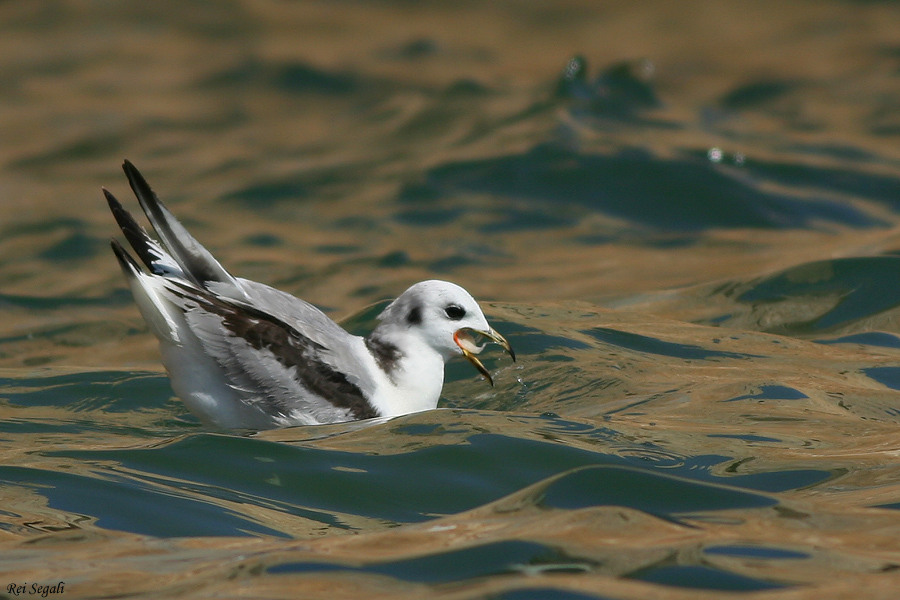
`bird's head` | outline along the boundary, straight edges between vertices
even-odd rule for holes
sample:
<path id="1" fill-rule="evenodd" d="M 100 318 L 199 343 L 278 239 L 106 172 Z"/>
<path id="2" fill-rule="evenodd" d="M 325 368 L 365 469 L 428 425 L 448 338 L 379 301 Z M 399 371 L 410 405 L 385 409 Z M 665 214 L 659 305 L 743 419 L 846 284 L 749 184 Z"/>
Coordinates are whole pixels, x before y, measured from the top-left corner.
<path id="1" fill-rule="evenodd" d="M 379 318 L 383 323 L 403 328 L 412 335 L 418 336 L 446 359 L 462 354 L 493 385 L 492 377 L 477 356 L 488 342 L 495 342 L 506 350 L 515 362 L 515 354 L 507 340 L 489 325 L 479 305 L 467 291 L 456 284 L 437 280 L 430 280 L 414 284 L 383 310 Z"/>

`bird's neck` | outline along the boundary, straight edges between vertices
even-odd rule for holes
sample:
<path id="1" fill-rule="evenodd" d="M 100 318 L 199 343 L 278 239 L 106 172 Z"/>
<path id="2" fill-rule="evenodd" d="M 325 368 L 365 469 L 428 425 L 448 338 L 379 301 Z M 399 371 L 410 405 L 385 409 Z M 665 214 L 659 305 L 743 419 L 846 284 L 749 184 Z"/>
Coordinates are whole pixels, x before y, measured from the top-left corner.
<path id="1" fill-rule="evenodd" d="M 442 390 L 444 374 L 444 357 L 419 337 L 401 329 L 390 329 L 379 327 L 365 340 L 366 346 L 373 358 L 379 373 L 377 390 L 372 402 L 382 416 L 394 416 L 436 408 Z"/>

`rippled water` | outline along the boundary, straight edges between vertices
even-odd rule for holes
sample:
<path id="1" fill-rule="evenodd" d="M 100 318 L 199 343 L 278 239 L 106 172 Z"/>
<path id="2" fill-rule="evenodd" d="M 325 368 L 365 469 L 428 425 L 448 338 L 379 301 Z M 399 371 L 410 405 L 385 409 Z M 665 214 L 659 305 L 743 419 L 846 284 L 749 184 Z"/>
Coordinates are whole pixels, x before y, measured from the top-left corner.
<path id="1" fill-rule="evenodd" d="M 619 599 L 895 597 L 900 585 L 900 72 L 900 7 L 884 2 L 641 3 L 569 1 L 543 4 L 509 1 L 490 3 L 45 2 L 0 4 L 0 597 L 15 597 L 9 584 L 55 586 L 57 597 L 130 597 Z M 381 303 L 419 279 L 450 278 L 472 291 L 521 358 L 513 365 L 496 351 L 485 358 L 497 384 L 491 389 L 463 360 L 450 364 L 440 409 L 383 422 L 294 428 L 258 433 L 205 430 L 172 395 L 151 337 L 136 311 L 106 242 L 116 229 L 99 192 L 101 185 L 128 199 L 119 163 L 134 160 L 167 203 L 234 273 L 275 285 L 318 304 L 355 331 L 368 331 Z"/>

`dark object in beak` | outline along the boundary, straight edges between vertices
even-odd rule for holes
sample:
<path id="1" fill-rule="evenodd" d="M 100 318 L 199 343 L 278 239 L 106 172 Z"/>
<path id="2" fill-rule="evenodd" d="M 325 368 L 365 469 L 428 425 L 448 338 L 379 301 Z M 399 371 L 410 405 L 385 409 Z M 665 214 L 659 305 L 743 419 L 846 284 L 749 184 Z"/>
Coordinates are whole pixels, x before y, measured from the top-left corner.
<path id="1" fill-rule="evenodd" d="M 455 332 L 453 337 L 455 342 L 459 347 L 463 355 L 486 379 L 493 387 L 493 380 L 490 374 L 481 361 L 475 355 L 481 352 L 484 346 L 478 346 L 469 332 L 477 334 L 503 347 L 509 353 L 514 363 L 516 359 L 515 353 L 508 341 L 501 335 L 491 328 L 487 331 L 465 328 Z"/>

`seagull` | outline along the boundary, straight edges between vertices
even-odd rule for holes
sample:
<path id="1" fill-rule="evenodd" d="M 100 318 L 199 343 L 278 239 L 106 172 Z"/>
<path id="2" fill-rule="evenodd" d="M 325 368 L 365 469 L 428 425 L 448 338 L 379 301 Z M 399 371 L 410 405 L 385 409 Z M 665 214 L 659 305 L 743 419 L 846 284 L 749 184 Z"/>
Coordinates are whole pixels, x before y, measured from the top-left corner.
<path id="1" fill-rule="evenodd" d="M 131 188 L 159 239 L 154 239 L 106 188 L 102 189 L 114 217 L 137 259 L 114 238 L 111 247 L 127 280 L 139 310 L 156 339 L 174 392 L 203 423 L 225 429 L 262 429 L 391 417 L 437 408 L 447 360 L 462 355 L 493 385 L 491 375 L 476 355 L 492 342 L 501 345 L 515 362 L 515 353 L 507 340 L 491 328 L 477 302 L 464 288 L 446 281 L 430 280 L 414 284 L 380 312 L 378 326 L 366 337 L 353 336 L 310 303 L 261 283 L 232 276 L 185 228 L 161 202 L 134 165 L 126 160 L 123 167 Z"/>

